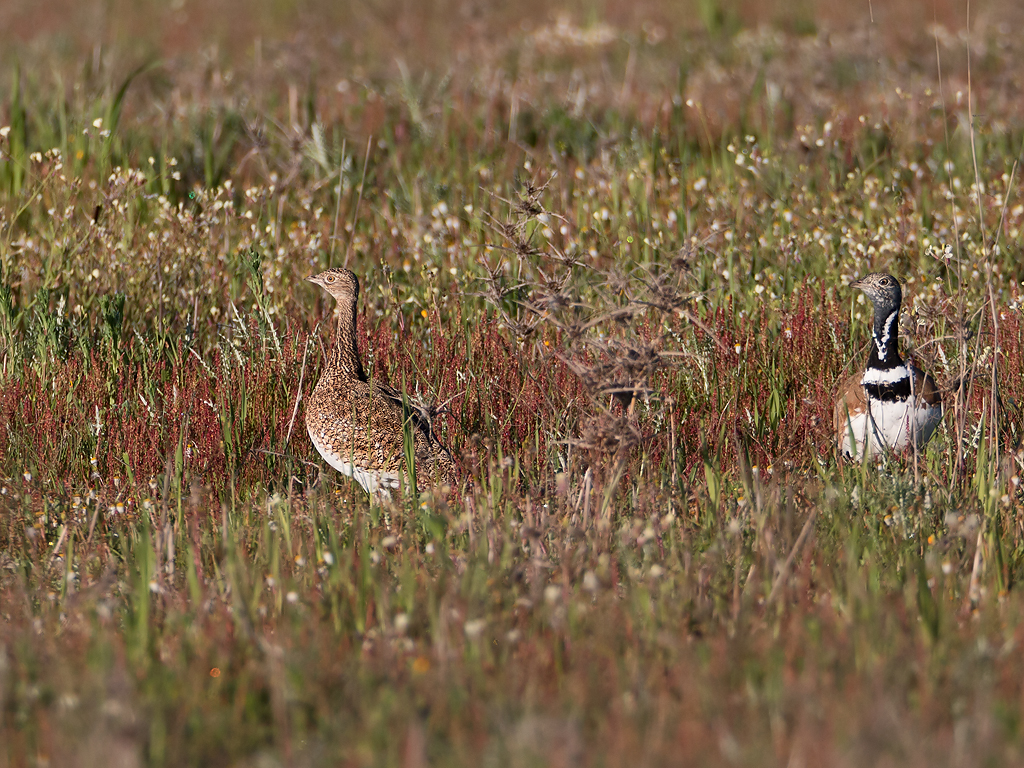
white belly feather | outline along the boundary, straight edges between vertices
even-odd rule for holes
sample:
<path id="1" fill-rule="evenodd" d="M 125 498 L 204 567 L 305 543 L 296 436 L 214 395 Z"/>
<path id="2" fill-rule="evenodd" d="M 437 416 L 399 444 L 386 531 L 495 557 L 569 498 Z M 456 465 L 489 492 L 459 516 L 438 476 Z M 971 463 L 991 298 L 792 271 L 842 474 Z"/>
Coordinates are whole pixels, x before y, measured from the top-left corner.
<path id="1" fill-rule="evenodd" d="M 918 448 L 924 445 L 931 437 L 941 420 L 942 407 L 932 407 L 920 401 L 915 405 L 916 398 L 912 397 L 904 401 L 871 401 L 870 414 L 866 412 L 851 416 L 848 421 L 841 447 L 843 454 L 854 455 L 850 442 L 851 432 L 856 444 L 856 457 L 862 458 L 866 448 L 868 455 L 877 455 L 887 451 L 902 451 L 913 443 Z"/>
<path id="2" fill-rule="evenodd" d="M 400 476 L 396 473 L 386 472 L 378 470 L 370 470 L 353 464 L 350 460 L 351 456 L 345 457 L 325 444 L 307 427 L 308 434 L 316 450 L 330 466 L 339 472 L 356 480 L 371 495 L 376 494 L 384 499 L 391 500 L 390 489 L 396 489 L 400 487 Z"/>

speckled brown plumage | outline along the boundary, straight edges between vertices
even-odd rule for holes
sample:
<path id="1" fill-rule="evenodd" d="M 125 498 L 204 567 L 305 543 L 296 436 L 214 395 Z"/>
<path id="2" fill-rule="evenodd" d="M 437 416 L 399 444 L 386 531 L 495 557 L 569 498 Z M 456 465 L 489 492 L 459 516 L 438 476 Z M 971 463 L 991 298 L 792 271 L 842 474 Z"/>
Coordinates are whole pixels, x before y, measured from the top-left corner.
<path id="1" fill-rule="evenodd" d="M 414 449 L 416 484 L 421 491 L 457 482 L 452 456 L 433 433 L 428 412 L 403 404 L 402 393 L 382 383 L 368 380 L 362 365 L 356 340 L 356 308 L 360 285 L 355 274 L 346 269 L 332 268 L 306 279 L 324 288 L 337 302 L 335 313 L 337 324 L 336 339 L 325 368 L 305 407 L 305 421 L 311 440 L 323 458 L 335 469 L 357 480 L 369 492 L 390 498 L 390 489 L 399 488 L 406 470 L 404 425 L 409 424 Z"/>

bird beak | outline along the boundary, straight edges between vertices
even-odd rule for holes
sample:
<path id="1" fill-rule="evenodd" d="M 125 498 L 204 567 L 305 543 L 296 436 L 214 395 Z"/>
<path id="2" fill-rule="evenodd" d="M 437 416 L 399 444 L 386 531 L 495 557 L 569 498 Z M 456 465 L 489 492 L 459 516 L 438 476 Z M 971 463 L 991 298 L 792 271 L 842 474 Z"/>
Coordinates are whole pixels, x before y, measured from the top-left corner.
<path id="1" fill-rule="evenodd" d="M 856 289 L 863 289 L 863 281 L 861 280 L 857 280 L 850 284 L 850 287 Z"/>
<path id="2" fill-rule="evenodd" d="M 305 278 L 306 281 L 316 284 L 317 284 L 321 283 L 316 275 L 312 275 Z"/>

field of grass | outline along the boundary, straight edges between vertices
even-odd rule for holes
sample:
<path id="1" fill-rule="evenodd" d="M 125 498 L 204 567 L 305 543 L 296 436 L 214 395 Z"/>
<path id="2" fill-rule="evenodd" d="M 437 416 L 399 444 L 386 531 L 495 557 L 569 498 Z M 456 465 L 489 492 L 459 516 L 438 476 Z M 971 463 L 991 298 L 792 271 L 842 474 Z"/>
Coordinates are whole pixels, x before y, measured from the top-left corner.
<path id="1" fill-rule="evenodd" d="M 0 482 L 0 766 L 319 766 L 1004 765 L 1024 762 L 1024 544 L 1022 154 L 1024 147 L 1024 19 L 1014 3 L 836 3 L 672 2 L 491 6 L 486 3 L 146 2 L 10 3 L 0 14 Z M 331 341 L 329 299 L 302 278 L 343 264 L 363 282 L 359 342 L 372 373 L 439 407 L 438 432 L 457 457 L 463 483 L 446 499 L 409 496 L 383 507 L 319 460 L 301 417 Z M 927 450 L 871 466 L 837 461 L 831 424 L 836 385 L 866 360 L 871 306 L 848 283 L 878 269 L 905 281 L 901 344 L 942 385 L 947 415 Z"/>

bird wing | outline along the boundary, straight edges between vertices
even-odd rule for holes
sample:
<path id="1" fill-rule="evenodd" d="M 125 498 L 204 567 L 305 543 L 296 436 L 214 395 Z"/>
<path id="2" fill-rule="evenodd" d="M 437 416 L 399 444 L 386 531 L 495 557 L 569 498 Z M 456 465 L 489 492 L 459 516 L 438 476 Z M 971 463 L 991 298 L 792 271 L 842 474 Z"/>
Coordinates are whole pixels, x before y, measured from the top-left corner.
<path id="1" fill-rule="evenodd" d="M 931 407 L 942 407 L 941 396 L 934 380 L 930 375 L 925 373 L 915 366 L 910 366 L 913 377 L 913 391 L 921 401 Z"/>
<path id="2" fill-rule="evenodd" d="M 834 412 L 834 427 L 837 442 L 841 445 L 844 438 L 847 434 L 848 426 L 848 419 L 867 411 L 868 407 L 866 390 L 861 383 L 863 372 L 858 372 L 847 378 L 839 388 L 839 393 Z"/>
<path id="3" fill-rule="evenodd" d="M 403 422 L 411 420 L 414 430 L 422 432 L 430 442 L 436 441 L 432 429 L 432 418 L 428 409 L 415 401 L 407 393 L 403 399 L 403 393 L 390 385 L 374 382 L 374 388 L 379 396 L 390 405 L 398 409 L 402 416 Z"/>
<path id="4" fill-rule="evenodd" d="M 404 399 L 400 391 L 388 385 L 374 383 L 376 394 L 389 408 L 396 417 L 401 413 L 403 429 L 406 421 L 411 421 L 417 465 L 417 483 L 423 482 L 440 467 L 441 479 L 455 483 L 454 459 L 448 448 L 441 443 L 432 430 L 432 414 L 428 408 L 413 400 L 406 394 Z"/>

